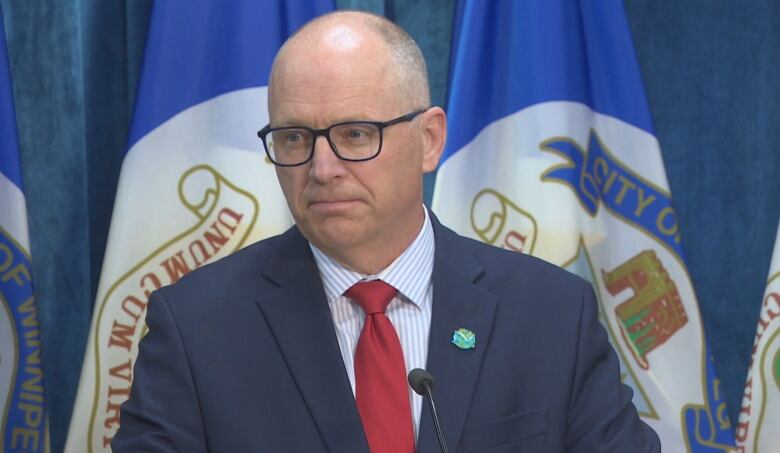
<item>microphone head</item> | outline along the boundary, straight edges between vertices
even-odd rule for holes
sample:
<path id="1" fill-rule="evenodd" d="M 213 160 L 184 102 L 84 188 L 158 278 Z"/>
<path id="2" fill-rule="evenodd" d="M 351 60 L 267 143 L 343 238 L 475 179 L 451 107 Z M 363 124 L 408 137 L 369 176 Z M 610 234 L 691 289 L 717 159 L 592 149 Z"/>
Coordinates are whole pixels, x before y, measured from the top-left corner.
<path id="1" fill-rule="evenodd" d="M 408 377 L 408 381 L 412 389 L 418 394 L 424 396 L 426 393 L 426 383 L 432 392 L 434 385 L 434 380 L 431 374 L 424 369 L 416 368 L 409 373 Z"/>

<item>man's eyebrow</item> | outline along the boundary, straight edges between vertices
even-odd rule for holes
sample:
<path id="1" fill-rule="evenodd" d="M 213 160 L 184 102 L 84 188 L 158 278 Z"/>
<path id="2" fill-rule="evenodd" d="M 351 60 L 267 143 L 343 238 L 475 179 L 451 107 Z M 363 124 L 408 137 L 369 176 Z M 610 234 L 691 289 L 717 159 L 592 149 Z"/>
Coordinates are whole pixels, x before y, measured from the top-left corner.
<path id="1" fill-rule="evenodd" d="M 376 115 L 364 114 L 360 114 L 356 115 L 352 115 L 346 116 L 341 119 L 334 120 L 321 127 L 326 128 L 337 124 L 353 122 L 381 122 L 386 120 L 386 118 L 377 118 Z M 316 127 L 307 122 L 292 119 L 284 121 L 270 123 L 272 128 L 287 127 L 299 127 L 313 129 L 320 129 L 320 127 Z"/>

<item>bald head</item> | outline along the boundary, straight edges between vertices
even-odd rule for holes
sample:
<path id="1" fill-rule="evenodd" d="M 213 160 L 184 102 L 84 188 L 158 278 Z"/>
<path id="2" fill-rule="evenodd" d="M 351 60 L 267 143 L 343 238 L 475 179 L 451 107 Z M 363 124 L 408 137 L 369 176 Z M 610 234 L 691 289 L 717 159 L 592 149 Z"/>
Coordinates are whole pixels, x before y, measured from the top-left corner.
<path id="1" fill-rule="evenodd" d="M 272 92 L 275 84 L 279 82 L 279 67 L 303 52 L 317 51 L 325 54 L 346 56 L 360 52 L 363 48 L 372 48 L 373 54 L 363 56 L 366 65 L 385 65 L 399 99 L 410 108 L 421 108 L 430 106 L 430 94 L 425 61 L 420 49 L 408 33 L 398 26 L 384 18 L 370 13 L 354 11 L 337 11 L 317 18 L 309 22 L 288 39 L 278 53 L 273 64 L 269 86 Z M 370 45 L 377 41 L 380 45 Z"/>

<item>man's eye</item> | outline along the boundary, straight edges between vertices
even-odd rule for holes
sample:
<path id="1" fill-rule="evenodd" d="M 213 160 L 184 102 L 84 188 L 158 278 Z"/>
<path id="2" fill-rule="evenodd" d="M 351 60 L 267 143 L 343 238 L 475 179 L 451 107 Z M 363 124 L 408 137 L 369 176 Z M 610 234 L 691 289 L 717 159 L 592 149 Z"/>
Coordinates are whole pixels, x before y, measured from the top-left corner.
<path id="1" fill-rule="evenodd" d="M 359 139 L 364 138 L 365 134 L 365 132 L 361 130 L 355 129 L 350 129 L 347 134 L 348 138 L 353 139 Z"/>
<path id="2" fill-rule="evenodd" d="M 370 127 L 356 126 L 352 126 L 342 130 L 337 133 L 340 139 L 348 142 L 354 144 L 361 144 L 371 140 L 374 133 Z"/>
<path id="3" fill-rule="evenodd" d="M 284 138 L 284 141 L 288 143 L 296 143 L 303 140 L 303 134 L 299 131 L 289 131 Z"/>

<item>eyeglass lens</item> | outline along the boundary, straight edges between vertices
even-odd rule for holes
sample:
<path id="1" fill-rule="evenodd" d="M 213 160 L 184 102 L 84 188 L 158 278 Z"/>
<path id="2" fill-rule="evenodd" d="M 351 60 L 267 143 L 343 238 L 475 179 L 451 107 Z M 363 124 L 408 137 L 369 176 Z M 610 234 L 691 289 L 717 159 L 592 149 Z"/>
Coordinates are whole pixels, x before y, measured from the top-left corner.
<path id="1" fill-rule="evenodd" d="M 337 125 L 330 128 L 329 133 L 330 144 L 334 145 L 339 156 L 344 159 L 360 160 L 372 157 L 378 152 L 381 140 L 381 131 L 375 124 L 358 122 Z M 274 160 L 281 164 L 289 165 L 303 162 L 307 160 L 313 147 L 314 135 L 311 130 L 303 128 L 281 128 L 273 131 L 266 136 L 266 144 Z"/>

